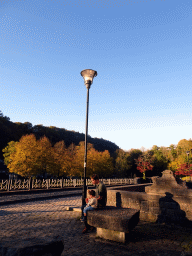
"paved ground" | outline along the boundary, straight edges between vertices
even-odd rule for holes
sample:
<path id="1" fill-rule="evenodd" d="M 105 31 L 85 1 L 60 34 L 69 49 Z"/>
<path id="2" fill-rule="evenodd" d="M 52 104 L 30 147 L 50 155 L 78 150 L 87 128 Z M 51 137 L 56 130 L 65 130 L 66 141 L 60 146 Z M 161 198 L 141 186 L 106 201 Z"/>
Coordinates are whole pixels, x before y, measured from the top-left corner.
<path id="1" fill-rule="evenodd" d="M 30 193 L 27 192 L 29 191 L 22 191 L 24 192 L 18 191 L 10 192 L 10 194 L 9 194 L 6 192 L 4 196 L 2 192 L 0 194 L 0 205 L 6 205 L 16 203 L 27 202 L 43 200 L 58 198 L 69 196 L 80 195 L 82 195 L 82 189 L 77 188 L 75 189 L 68 189 L 61 191 L 45 191 L 45 193 L 38 193 L 41 191 Z M 21 194 L 16 194 L 19 193 Z"/>
<path id="2" fill-rule="evenodd" d="M 46 200 L 21 203 L 0 206 L 0 224 L 1 222 L 0 243 L 4 246 L 16 246 L 19 244 L 23 244 L 27 245 L 32 239 L 45 240 L 50 240 L 56 237 L 62 238 L 64 241 L 64 250 L 62 255 L 85 256 L 94 255 L 92 256 L 111 255 L 129 255 L 136 256 L 141 255 L 145 256 L 149 255 L 156 256 L 172 255 L 177 256 L 192 255 L 192 234 L 191 229 L 185 228 L 153 224 L 142 222 L 133 230 L 125 244 L 108 241 L 97 238 L 95 231 L 85 234 L 81 234 L 84 226 L 79 220 L 80 212 L 76 211 L 68 211 L 66 207 L 75 207 L 77 208 L 81 206 L 81 196 L 72 196 L 74 197 L 69 197 Z"/>

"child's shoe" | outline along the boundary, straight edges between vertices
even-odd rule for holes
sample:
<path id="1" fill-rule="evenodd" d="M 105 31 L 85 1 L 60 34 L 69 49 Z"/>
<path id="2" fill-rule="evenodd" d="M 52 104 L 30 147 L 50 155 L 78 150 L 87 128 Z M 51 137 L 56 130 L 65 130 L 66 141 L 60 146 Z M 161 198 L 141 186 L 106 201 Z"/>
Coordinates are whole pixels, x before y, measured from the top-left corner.
<path id="1" fill-rule="evenodd" d="M 84 234 L 88 232 L 88 228 L 87 230 L 86 226 L 82 232 Z"/>
<path id="2" fill-rule="evenodd" d="M 94 231 L 95 228 L 92 226 L 90 227 L 90 231 Z"/>

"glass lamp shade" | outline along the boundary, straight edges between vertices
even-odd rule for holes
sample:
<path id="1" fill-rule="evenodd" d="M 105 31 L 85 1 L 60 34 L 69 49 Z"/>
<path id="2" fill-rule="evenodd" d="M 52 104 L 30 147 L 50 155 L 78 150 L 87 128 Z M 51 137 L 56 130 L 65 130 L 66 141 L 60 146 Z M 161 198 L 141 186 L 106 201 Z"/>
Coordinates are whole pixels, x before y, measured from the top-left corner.
<path id="1" fill-rule="evenodd" d="M 97 71 L 91 70 L 92 69 L 88 69 L 81 71 L 81 73 L 80 73 L 83 78 L 84 78 L 84 82 L 87 88 L 91 88 L 90 87 L 93 81 L 93 78 L 97 76 Z"/>

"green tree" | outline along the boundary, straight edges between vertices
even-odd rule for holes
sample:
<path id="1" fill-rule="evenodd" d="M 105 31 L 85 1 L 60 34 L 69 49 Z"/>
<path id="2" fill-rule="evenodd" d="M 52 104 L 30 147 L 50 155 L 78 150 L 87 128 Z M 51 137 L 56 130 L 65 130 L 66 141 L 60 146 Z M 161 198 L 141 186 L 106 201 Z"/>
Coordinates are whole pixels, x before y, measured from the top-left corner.
<path id="1" fill-rule="evenodd" d="M 148 151 L 148 153 L 150 156 L 150 161 L 153 166 L 153 169 L 151 173 L 151 176 L 161 176 L 162 171 L 166 170 L 170 161 L 170 151 L 166 149 L 168 148 L 162 147 L 153 146 L 151 150 Z"/>
<path id="2" fill-rule="evenodd" d="M 116 176 L 121 177 L 127 176 L 126 175 L 131 167 L 131 159 L 130 154 L 121 149 L 118 149 L 117 151 L 116 149 L 115 166 L 115 172 Z"/>
<path id="3" fill-rule="evenodd" d="M 139 149 L 132 149 L 127 152 L 129 157 L 130 169 L 128 169 L 126 176 L 127 177 L 140 176 L 140 172 L 137 170 L 137 166 L 135 160 L 135 159 L 139 159 L 137 158 L 143 154 L 143 152 Z"/>

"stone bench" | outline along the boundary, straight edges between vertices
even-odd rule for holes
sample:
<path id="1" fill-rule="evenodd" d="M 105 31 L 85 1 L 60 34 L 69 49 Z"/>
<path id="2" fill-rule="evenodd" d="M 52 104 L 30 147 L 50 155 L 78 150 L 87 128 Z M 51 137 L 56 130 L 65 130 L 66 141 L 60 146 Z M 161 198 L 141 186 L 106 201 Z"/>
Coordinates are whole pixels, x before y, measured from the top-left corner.
<path id="1" fill-rule="evenodd" d="M 105 208 L 101 209 L 97 209 L 93 211 L 88 211 L 87 214 L 87 223 L 91 226 L 95 227 L 97 231 L 97 236 L 102 238 L 124 243 L 126 239 L 126 233 L 128 233 L 138 224 L 140 211 L 135 209 L 129 208 L 119 208 L 111 206 L 106 206 Z"/>

